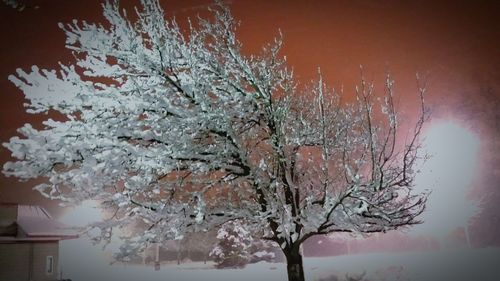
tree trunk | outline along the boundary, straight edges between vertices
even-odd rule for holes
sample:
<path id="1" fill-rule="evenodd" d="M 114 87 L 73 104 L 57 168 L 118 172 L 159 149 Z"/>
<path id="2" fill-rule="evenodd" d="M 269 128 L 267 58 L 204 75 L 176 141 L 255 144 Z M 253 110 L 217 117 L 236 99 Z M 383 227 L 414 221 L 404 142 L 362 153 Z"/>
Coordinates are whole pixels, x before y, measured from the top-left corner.
<path id="1" fill-rule="evenodd" d="M 302 256 L 300 252 L 300 248 L 297 246 L 295 247 L 287 248 L 283 250 L 286 257 L 287 263 L 287 268 L 288 280 L 291 281 L 305 281 Z"/>

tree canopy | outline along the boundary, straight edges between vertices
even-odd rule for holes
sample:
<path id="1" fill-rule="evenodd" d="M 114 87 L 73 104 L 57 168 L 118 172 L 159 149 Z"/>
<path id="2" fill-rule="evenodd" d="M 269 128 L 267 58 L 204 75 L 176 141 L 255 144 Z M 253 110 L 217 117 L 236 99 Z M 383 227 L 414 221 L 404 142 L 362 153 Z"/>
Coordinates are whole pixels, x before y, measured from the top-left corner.
<path id="1" fill-rule="evenodd" d="M 115 0 L 102 5 L 107 24 L 76 22 L 59 25 L 66 34 L 66 45 L 75 55 L 75 65 L 60 65 L 58 70 L 40 69 L 34 65 L 30 72 L 19 70 L 8 78 L 26 95 L 28 113 L 59 112 L 65 120 L 46 119 L 41 130 L 27 124 L 18 130 L 21 135 L 4 144 L 17 160 L 4 165 L 4 174 L 22 179 L 45 177 L 48 181 L 35 187 L 46 197 L 76 203 L 90 199 L 98 201 L 113 211 L 112 219 L 95 226 L 100 228 L 99 237 L 109 239 L 112 228 L 134 225 L 136 230 L 124 248 L 122 257 L 141 249 L 149 243 L 178 238 L 189 231 L 203 231 L 236 220 L 246 222 L 255 236 L 279 243 L 290 264 L 301 243 L 313 235 L 340 232 L 368 233 L 385 231 L 416 223 L 425 206 L 426 195 L 412 192 L 420 146 L 419 135 L 426 116 L 423 100 L 425 88 L 419 89 L 422 113 L 410 134 L 400 133 L 396 109 L 393 100 L 393 80 L 387 76 L 384 95 L 379 99 L 374 95 L 374 86 L 363 79 L 355 91 L 357 98 L 351 103 L 340 101 L 343 93 L 327 87 L 318 71 L 318 80 L 307 87 L 300 87 L 280 51 L 282 40 L 280 36 L 264 47 L 260 55 L 244 56 L 235 33 L 238 24 L 224 5 L 215 4 L 210 19 L 199 18 L 184 31 L 173 19 L 166 19 L 157 0 L 141 0 L 142 7 L 130 18 Z"/>

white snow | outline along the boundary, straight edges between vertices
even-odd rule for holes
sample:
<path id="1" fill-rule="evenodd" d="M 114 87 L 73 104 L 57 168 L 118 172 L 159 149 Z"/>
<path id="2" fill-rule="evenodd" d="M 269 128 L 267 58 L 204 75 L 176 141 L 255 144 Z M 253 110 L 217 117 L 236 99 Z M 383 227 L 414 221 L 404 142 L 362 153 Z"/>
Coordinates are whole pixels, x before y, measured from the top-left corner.
<path id="1" fill-rule="evenodd" d="M 439 251 L 398 253 L 383 253 L 315 258 L 304 258 L 306 281 L 326 280 L 335 274 L 342 281 L 346 273 L 352 276 L 366 272 L 366 278 L 373 281 L 380 280 L 402 280 L 421 281 L 442 280 L 465 281 L 479 280 L 484 281 L 495 281 L 500 280 L 500 268 L 497 263 L 500 257 L 500 248 L 487 248 L 483 249 L 455 249 Z M 261 262 L 248 265 L 243 269 L 213 269 L 213 263 L 202 264 L 202 262 L 186 263 L 180 265 L 163 263 L 159 271 L 155 271 L 153 266 L 113 264 L 109 264 L 110 259 L 104 255 L 100 247 L 90 246 L 89 241 L 83 239 L 62 241 L 60 253 L 63 278 L 70 278 L 74 281 L 111 280 L 132 281 L 140 280 L 149 281 L 223 281 L 227 280 L 250 281 L 258 280 L 277 281 L 286 281 L 286 264 Z M 399 273 L 401 277 L 397 279 Z"/>

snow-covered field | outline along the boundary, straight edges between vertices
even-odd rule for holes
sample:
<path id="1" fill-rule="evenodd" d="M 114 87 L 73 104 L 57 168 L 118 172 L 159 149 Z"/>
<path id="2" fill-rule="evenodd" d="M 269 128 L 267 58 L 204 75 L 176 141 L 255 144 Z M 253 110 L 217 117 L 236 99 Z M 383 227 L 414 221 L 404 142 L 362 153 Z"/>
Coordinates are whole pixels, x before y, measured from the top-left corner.
<path id="1" fill-rule="evenodd" d="M 346 273 L 353 277 L 366 271 L 365 280 L 375 281 L 382 280 L 443 281 L 500 281 L 500 248 L 471 250 L 465 249 L 459 249 L 428 252 L 394 253 L 384 253 L 318 258 L 305 258 L 304 263 L 307 280 L 318 280 L 324 281 L 345 280 Z M 210 263 L 184 263 L 179 266 L 175 264 L 162 264 L 161 270 L 156 271 L 150 266 L 114 264 L 109 265 L 109 259 L 104 256 L 100 247 L 93 247 L 84 239 L 64 241 L 61 244 L 61 264 L 64 278 L 70 278 L 74 281 L 108 281 L 112 280 L 129 281 L 195 281 L 199 280 L 208 281 L 223 281 L 227 280 L 246 281 L 286 281 L 286 265 L 278 263 L 261 263 L 249 265 L 243 269 L 236 269 L 220 270 L 214 269 Z"/>

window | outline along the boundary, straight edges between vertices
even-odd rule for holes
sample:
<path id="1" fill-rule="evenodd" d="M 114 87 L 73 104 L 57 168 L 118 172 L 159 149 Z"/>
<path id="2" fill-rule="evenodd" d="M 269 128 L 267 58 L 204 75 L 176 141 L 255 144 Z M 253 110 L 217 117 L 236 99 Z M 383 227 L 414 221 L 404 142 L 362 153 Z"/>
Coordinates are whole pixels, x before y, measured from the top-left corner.
<path id="1" fill-rule="evenodd" d="M 53 256 L 47 256 L 46 259 L 46 274 L 48 275 L 52 275 L 54 270 L 54 260 Z"/>

